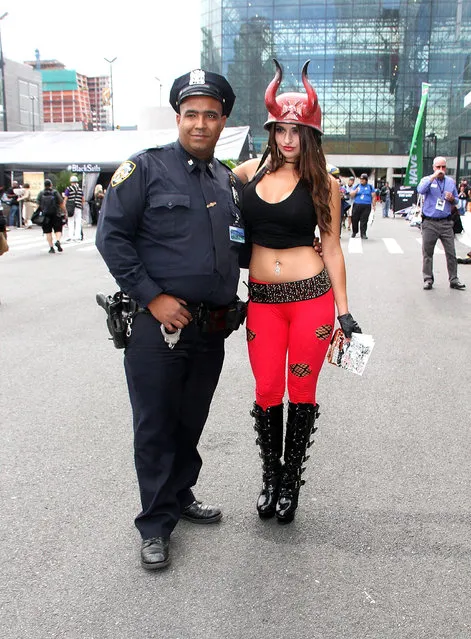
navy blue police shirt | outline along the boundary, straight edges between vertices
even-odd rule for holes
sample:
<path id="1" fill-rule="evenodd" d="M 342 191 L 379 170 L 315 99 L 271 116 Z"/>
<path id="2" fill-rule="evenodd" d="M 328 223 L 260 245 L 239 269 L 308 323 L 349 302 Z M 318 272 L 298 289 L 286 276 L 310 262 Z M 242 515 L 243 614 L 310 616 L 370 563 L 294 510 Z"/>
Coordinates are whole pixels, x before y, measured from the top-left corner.
<path id="1" fill-rule="evenodd" d="M 122 164 L 115 173 L 105 196 L 99 218 L 96 239 L 98 249 L 121 289 L 142 306 L 147 306 L 150 301 L 162 293 L 180 297 L 188 303 L 204 302 L 216 306 L 225 305 L 235 298 L 239 277 L 238 253 L 241 244 L 230 239 L 230 227 L 236 225 L 242 227 L 234 185 L 239 188 L 231 171 L 215 159 L 208 163 L 211 177 L 212 201 L 208 204 L 204 197 L 200 179 L 201 162 L 189 154 L 178 141 L 173 143 L 139 152 Z M 211 222 L 210 215 L 217 215 L 217 225 Z"/>

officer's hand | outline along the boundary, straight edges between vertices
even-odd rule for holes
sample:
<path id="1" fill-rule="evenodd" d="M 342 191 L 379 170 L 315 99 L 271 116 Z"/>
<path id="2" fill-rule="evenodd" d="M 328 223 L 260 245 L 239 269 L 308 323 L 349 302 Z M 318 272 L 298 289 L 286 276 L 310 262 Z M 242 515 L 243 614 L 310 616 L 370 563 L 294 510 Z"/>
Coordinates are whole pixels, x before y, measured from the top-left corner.
<path id="1" fill-rule="evenodd" d="M 323 257 L 322 249 L 322 245 L 319 239 L 320 238 L 315 237 L 313 246 L 315 251 L 317 252 L 320 257 Z"/>
<path id="2" fill-rule="evenodd" d="M 340 324 L 342 330 L 346 338 L 349 339 L 351 338 L 353 332 L 358 333 L 362 333 L 362 331 L 358 324 L 354 319 L 350 313 L 338 316 L 337 318 Z"/>
<path id="3" fill-rule="evenodd" d="M 147 307 L 154 317 L 163 324 L 166 330 L 171 333 L 188 325 L 192 318 L 191 313 L 185 308 L 186 302 L 183 300 L 167 294 L 160 294 L 149 303 Z"/>

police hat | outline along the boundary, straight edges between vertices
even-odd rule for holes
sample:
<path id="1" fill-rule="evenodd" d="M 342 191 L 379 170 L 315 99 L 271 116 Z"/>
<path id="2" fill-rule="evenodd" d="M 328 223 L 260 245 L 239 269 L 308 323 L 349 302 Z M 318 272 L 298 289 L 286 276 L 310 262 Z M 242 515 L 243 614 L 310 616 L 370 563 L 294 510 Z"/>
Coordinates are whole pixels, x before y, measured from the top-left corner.
<path id="1" fill-rule="evenodd" d="M 175 80 L 171 89 L 169 100 L 172 107 L 178 114 L 180 111 L 180 106 L 183 100 L 191 96 L 206 96 L 214 98 L 222 104 L 223 110 L 223 115 L 229 116 L 231 112 L 235 99 L 235 95 L 230 85 L 223 76 L 212 72 L 208 72 L 201 69 L 197 69 L 189 72 Z"/>

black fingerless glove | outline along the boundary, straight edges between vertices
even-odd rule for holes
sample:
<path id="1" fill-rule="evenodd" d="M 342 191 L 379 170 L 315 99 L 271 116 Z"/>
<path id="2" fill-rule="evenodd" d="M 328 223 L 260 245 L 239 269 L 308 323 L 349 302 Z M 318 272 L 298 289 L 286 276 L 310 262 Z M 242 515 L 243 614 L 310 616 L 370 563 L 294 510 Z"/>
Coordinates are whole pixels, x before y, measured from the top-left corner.
<path id="1" fill-rule="evenodd" d="M 342 330 L 344 334 L 347 339 L 351 338 L 352 333 L 362 333 L 362 331 L 358 324 L 354 319 L 350 313 L 348 313 L 337 317 L 340 324 Z"/>

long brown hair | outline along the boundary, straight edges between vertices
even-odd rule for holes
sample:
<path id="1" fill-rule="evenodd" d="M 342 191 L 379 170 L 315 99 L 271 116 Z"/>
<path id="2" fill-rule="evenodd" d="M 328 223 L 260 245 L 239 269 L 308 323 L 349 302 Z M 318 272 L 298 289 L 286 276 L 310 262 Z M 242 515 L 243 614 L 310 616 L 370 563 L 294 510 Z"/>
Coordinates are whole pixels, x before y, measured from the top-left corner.
<path id="1" fill-rule="evenodd" d="M 295 169 L 301 181 L 305 183 L 311 193 L 317 216 L 318 225 L 321 231 L 330 232 L 332 220 L 330 211 L 331 189 L 331 181 L 326 166 L 326 162 L 321 143 L 321 137 L 319 132 L 308 126 L 298 125 L 300 148 L 300 153 L 295 164 Z M 275 139 L 276 122 L 270 128 L 268 144 L 270 148 L 271 166 L 271 171 L 275 171 L 285 163 L 285 159 L 278 149 Z"/>

